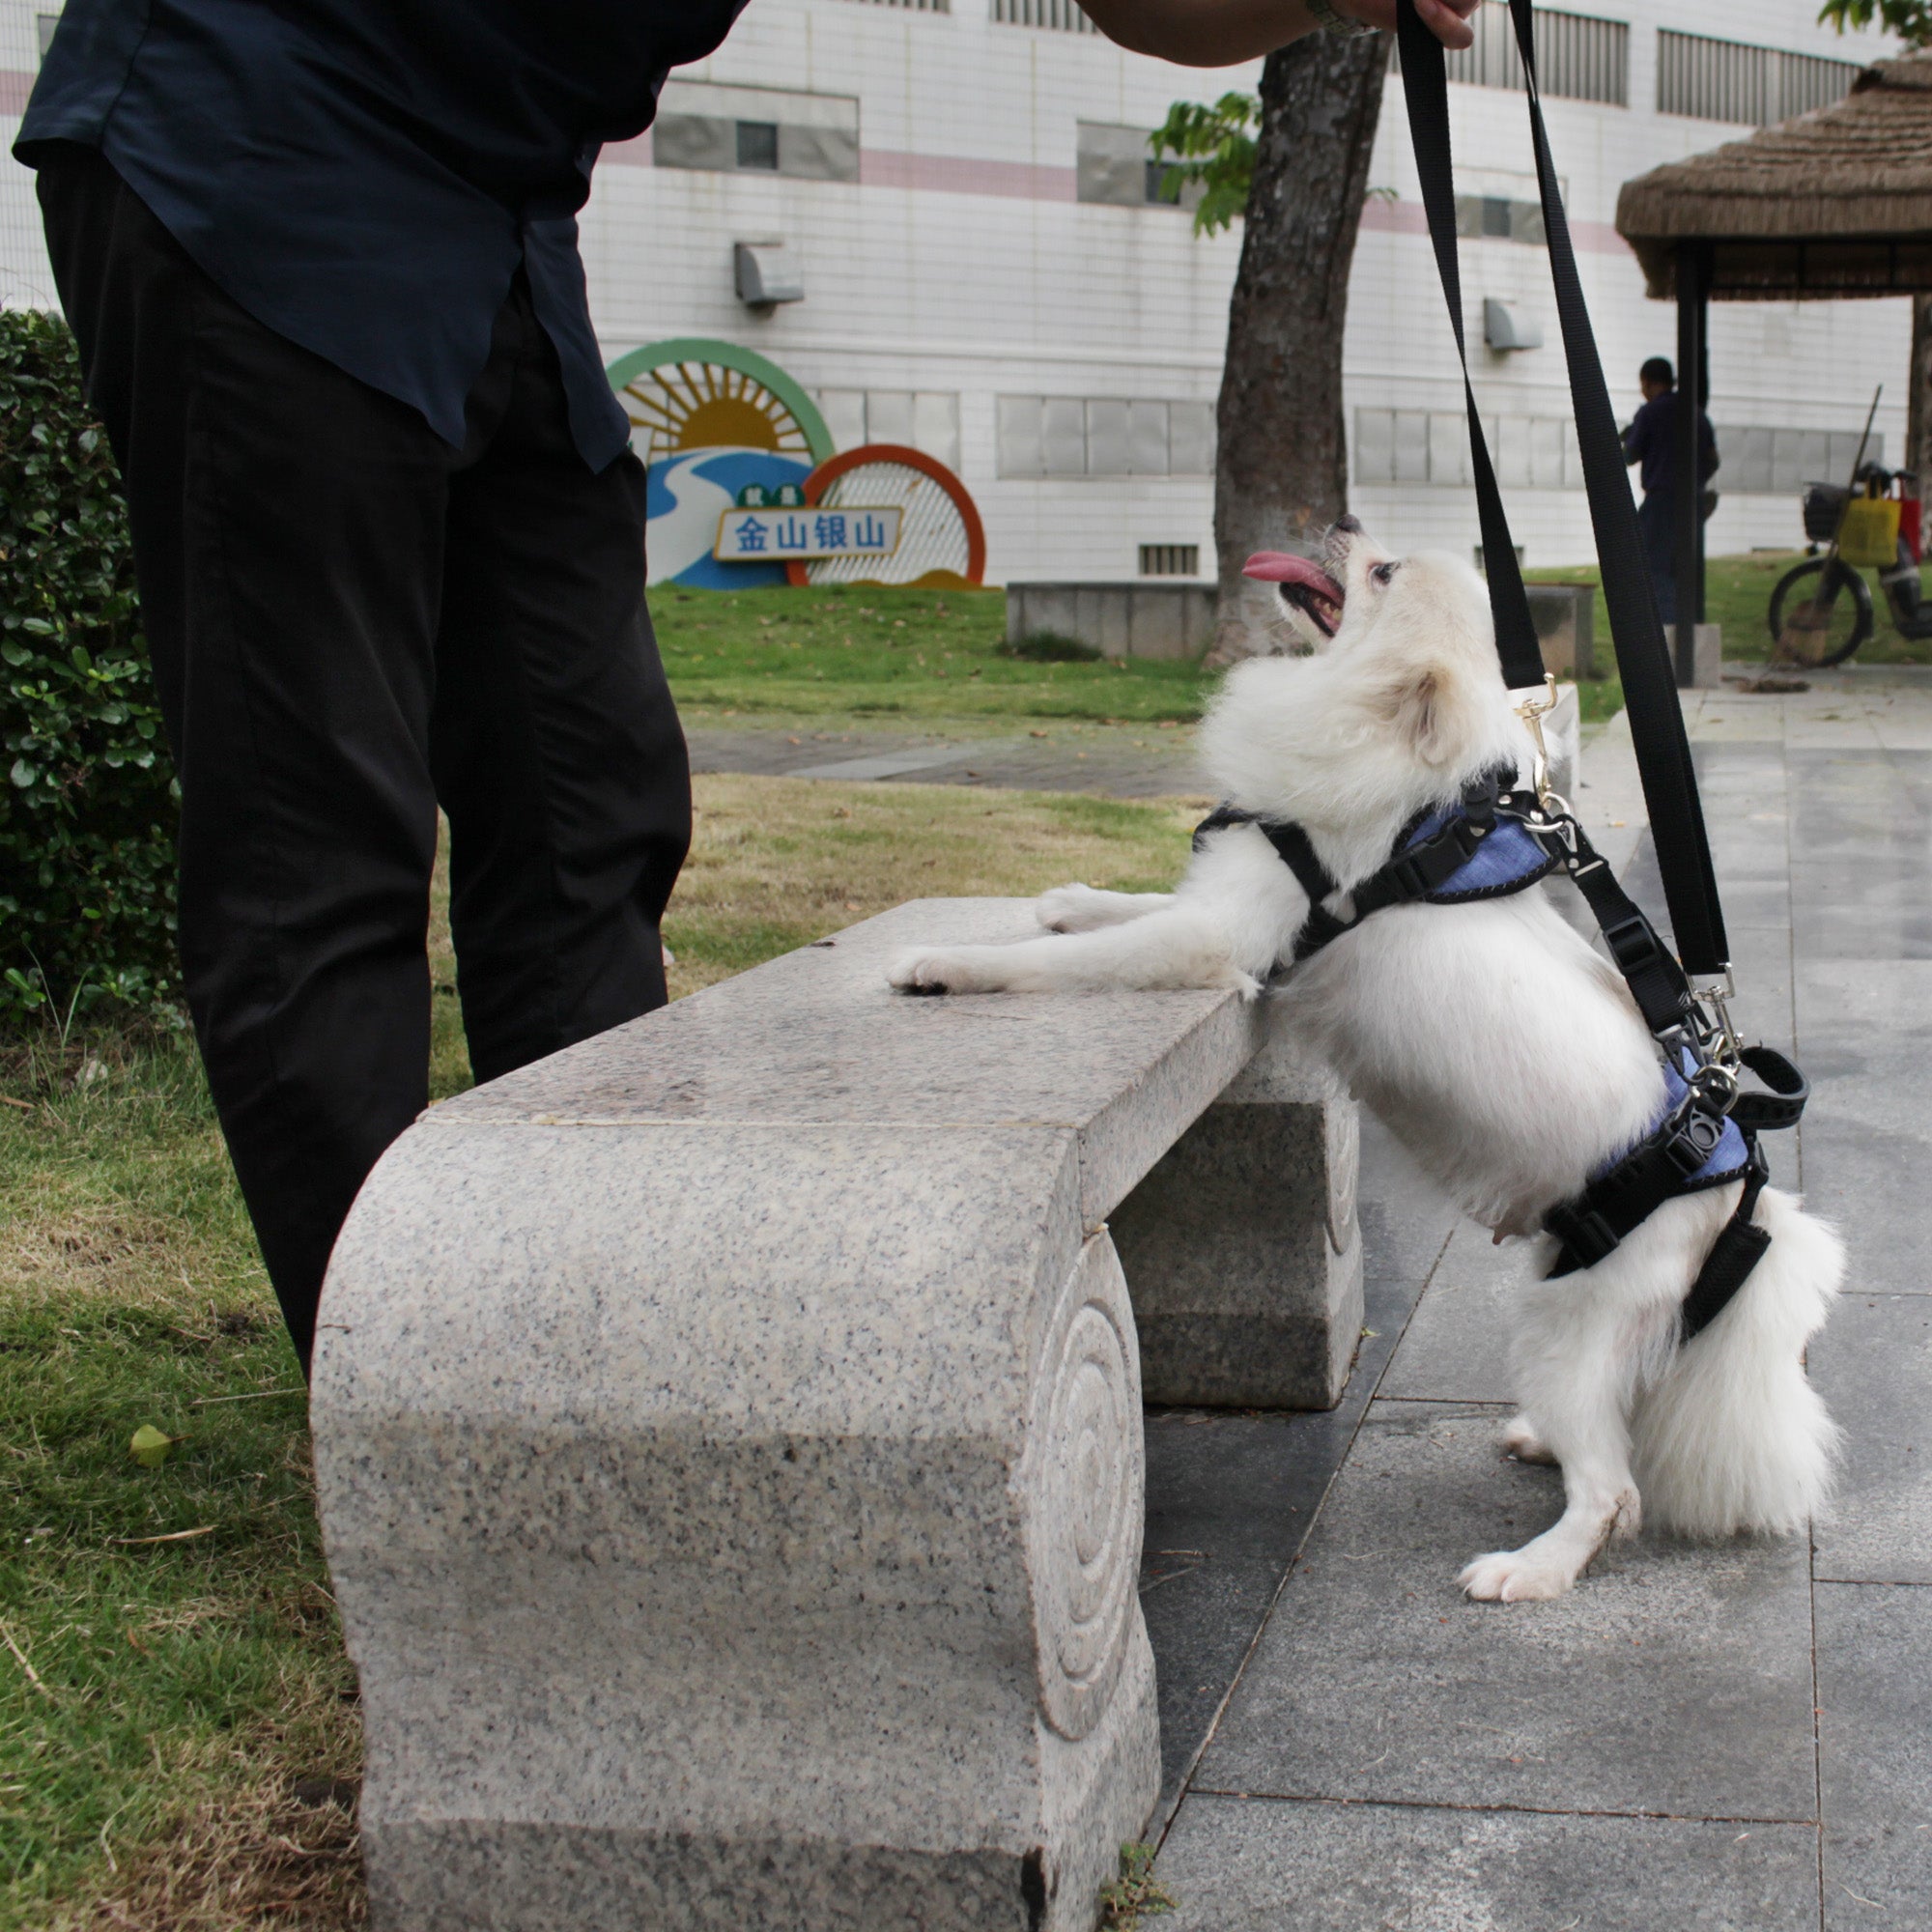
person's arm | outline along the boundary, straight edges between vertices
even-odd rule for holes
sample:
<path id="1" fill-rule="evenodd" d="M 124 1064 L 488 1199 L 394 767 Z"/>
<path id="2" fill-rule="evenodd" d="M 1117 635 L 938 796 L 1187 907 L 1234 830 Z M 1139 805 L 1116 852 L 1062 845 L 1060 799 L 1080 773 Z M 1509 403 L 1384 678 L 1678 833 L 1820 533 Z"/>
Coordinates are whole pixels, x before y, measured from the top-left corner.
<path id="1" fill-rule="evenodd" d="M 1651 405 L 1646 403 L 1637 410 L 1631 423 L 1623 433 L 1622 444 L 1627 466 L 1637 464 L 1647 455 L 1652 418 Z"/>
<path id="2" fill-rule="evenodd" d="M 1084 11 L 1104 35 L 1124 47 L 1182 65 L 1208 68 L 1232 66 L 1264 55 L 1322 24 L 1304 0 L 1082 0 Z M 1447 47 L 1463 48 L 1473 43 L 1473 31 L 1465 22 L 1481 0 L 1415 0 L 1420 19 Z M 1394 30 L 1397 0 L 1328 0 L 1335 13 L 1377 28 Z"/>

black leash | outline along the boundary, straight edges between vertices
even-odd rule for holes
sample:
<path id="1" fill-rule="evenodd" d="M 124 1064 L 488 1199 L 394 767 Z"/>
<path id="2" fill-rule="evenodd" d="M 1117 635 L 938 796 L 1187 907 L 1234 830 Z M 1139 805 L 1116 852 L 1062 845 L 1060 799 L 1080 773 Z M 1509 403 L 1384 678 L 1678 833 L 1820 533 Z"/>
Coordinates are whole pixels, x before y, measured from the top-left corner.
<path id="1" fill-rule="evenodd" d="M 1509 0 L 1521 57 L 1548 252 L 1605 602 L 1665 897 L 1680 958 L 1688 972 L 1700 978 L 1727 973 L 1729 958 L 1720 902 L 1673 671 L 1644 559 L 1624 458 L 1579 280 L 1537 89 L 1532 0 Z M 1430 232 L 1463 363 L 1484 555 L 1505 682 L 1513 689 L 1543 686 L 1545 674 L 1514 546 L 1469 381 L 1463 336 L 1444 50 L 1416 15 L 1413 0 L 1398 0 L 1398 27 L 1402 78 Z M 1685 372 L 1680 393 L 1695 396 L 1696 372 Z"/>

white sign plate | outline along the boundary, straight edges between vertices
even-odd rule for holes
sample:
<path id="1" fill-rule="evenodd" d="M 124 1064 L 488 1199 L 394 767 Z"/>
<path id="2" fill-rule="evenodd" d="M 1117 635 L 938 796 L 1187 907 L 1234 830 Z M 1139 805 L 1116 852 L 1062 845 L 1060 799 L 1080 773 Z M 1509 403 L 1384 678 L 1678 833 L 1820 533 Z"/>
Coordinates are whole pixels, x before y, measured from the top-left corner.
<path id="1" fill-rule="evenodd" d="M 755 562 L 890 557 L 898 546 L 902 521 L 901 507 L 782 508 L 736 508 L 723 512 L 714 555 L 717 560 Z"/>

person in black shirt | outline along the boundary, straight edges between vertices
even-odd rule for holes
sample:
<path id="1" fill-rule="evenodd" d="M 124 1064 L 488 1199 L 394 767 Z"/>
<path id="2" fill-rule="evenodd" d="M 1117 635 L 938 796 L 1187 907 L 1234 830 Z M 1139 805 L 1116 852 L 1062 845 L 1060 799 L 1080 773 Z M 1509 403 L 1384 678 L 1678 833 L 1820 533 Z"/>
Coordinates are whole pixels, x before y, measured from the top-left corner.
<path id="1" fill-rule="evenodd" d="M 689 842 L 688 759 L 644 606 L 645 484 L 590 325 L 576 222 L 600 148 L 646 129 L 668 71 L 719 46 L 746 0 L 68 0 L 14 149 L 36 169 L 56 284 L 124 478 L 156 692 L 181 781 L 179 937 L 186 994 L 229 1150 L 298 1355 L 307 1367 L 325 1267 L 341 1222 L 371 1165 L 425 1105 L 431 999 L 425 934 L 439 806 L 450 822 L 451 920 L 471 1066 L 486 1081 L 664 1003 L 659 922 Z M 1244 61 L 1311 29 L 1393 25 L 1395 0 L 1087 0 L 1094 23 L 1129 47 L 1202 66 Z M 1472 0 L 1416 0 L 1423 18 L 1449 45 L 1469 45 Z"/>
<path id="2" fill-rule="evenodd" d="M 1645 400 L 1622 436 L 1627 465 L 1640 465 L 1639 477 L 1644 495 L 1638 510 L 1638 522 L 1660 616 L 1667 625 L 1676 619 L 1676 423 L 1680 400 L 1669 360 L 1655 356 L 1642 363 L 1638 382 Z M 1717 470 L 1720 463 L 1708 414 L 1700 418 L 1699 487 Z"/>

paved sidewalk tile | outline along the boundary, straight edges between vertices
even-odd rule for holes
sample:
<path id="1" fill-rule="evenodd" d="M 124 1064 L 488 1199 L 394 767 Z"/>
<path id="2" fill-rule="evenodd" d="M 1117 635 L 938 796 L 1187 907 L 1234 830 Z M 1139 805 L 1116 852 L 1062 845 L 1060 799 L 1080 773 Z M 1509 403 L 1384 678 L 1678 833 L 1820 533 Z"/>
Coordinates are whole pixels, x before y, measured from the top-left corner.
<path id="1" fill-rule="evenodd" d="M 1820 1578 L 1860 1581 L 1932 1583 L 1932 1295 L 1861 1293 L 1855 1282 L 1809 1350 L 1809 1374 L 1847 1435 L 1840 1491 L 1832 1512 L 1814 1530 L 1814 1575 Z"/>
<path id="2" fill-rule="evenodd" d="M 1896 1932 L 1932 1926 L 1932 1589 L 1820 1583 L 1816 1592 L 1824 1838 L 1825 1926 L 1828 1932 Z"/>
<path id="3" fill-rule="evenodd" d="M 1156 1663 L 1162 1753 L 1162 1794 L 1152 1828 L 1159 1831 L 1179 1800 L 1181 1787 L 1339 1468 L 1420 1285 L 1378 1282 L 1369 1290 L 1366 1326 L 1378 1332 L 1365 1339 L 1342 1402 L 1330 1411 L 1255 1413 L 1154 1408 L 1147 1416 L 1148 1479 L 1141 1599 Z"/>
<path id="4" fill-rule="evenodd" d="M 1531 1245 L 1518 1241 L 1495 1246 L 1481 1228 L 1465 1221 L 1458 1226 L 1411 1320 L 1380 1389 L 1381 1397 L 1456 1403 L 1509 1404 L 1513 1397 L 1509 1361 L 1509 1302 L 1531 1274 Z"/>
<path id="5" fill-rule="evenodd" d="M 1815 1793 L 1807 1552 L 1796 1544 L 1683 1546 L 1646 1540 L 1612 1553 L 1570 1595 L 1552 1604 L 1474 1605 L 1455 1588 L 1455 1573 L 1473 1554 L 1521 1542 L 1552 1521 L 1560 1507 L 1557 1473 L 1503 1460 L 1495 1443 L 1504 1409 L 1379 1402 L 1374 1405 L 1197 1776 L 1197 1789 L 1224 1792 L 1799 1821 L 1814 1816 Z"/>
<path id="6" fill-rule="evenodd" d="M 1814 1088 L 1803 1129 L 1806 1191 L 1815 1209 L 1838 1225 L 1851 1257 L 1848 1286 L 1857 1291 L 1932 1293 L 1932 1217 L 1927 1216 L 1921 1178 L 1932 1172 L 1932 1114 L 1926 1107 L 1926 1068 L 1932 1065 L 1932 961 L 1888 959 L 1822 960 L 1801 958 L 1797 993 L 1801 1062 Z"/>
<path id="7" fill-rule="evenodd" d="M 1153 1830 L 1161 1829 L 1299 1548 L 1442 1247 L 1441 1226 L 1449 1210 L 1418 1188 L 1418 1174 L 1386 1131 L 1370 1119 L 1364 1122 L 1359 1190 L 1366 1279 L 1365 1334 L 1341 1404 L 1330 1411 L 1271 1413 L 1151 1408 L 1147 1418 L 1147 1503 L 1141 1597 L 1156 1664 L 1164 1779 Z"/>
<path id="8" fill-rule="evenodd" d="M 1178 1932 L 1815 1932 L 1818 1923 L 1816 1830 L 1809 1826 L 1772 1826 L 1190 1797 L 1157 1861 L 1156 1874 L 1178 1898 L 1179 1910 L 1151 1923 Z"/>

